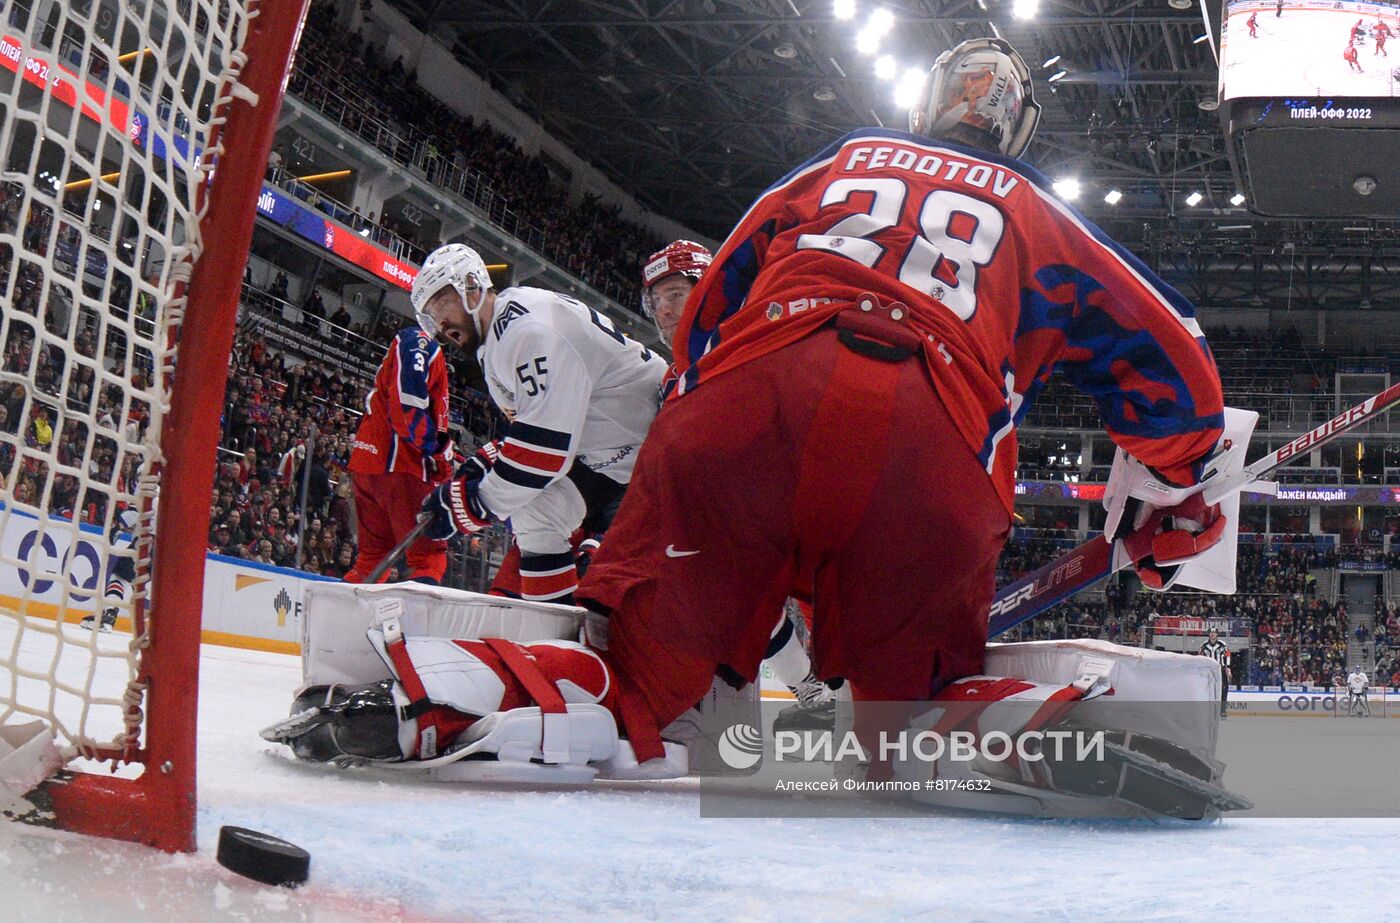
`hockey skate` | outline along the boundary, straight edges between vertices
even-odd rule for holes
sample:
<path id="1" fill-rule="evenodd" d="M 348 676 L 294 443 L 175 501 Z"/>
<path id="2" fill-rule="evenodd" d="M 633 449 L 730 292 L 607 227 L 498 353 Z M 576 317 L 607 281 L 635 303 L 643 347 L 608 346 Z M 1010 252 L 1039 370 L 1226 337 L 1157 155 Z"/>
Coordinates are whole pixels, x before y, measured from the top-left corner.
<path id="1" fill-rule="evenodd" d="M 774 733 L 785 732 L 830 732 L 834 730 L 836 715 L 836 690 L 810 673 L 802 682 L 789 688 L 797 698 L 797 704 L 783 709 L 774 720 L 772 728 Z"/>
<path id="2" fill-rule="evenodd" d="M 116 623 L 118 611 L 116 607 L 111 607 L 103 611 L 98 630 L 103 633 L 110 633 Z M 96 614 L 85 616 L 80 622 L 80 627 L 91 631 L 97 623 Z"/>
<path id="3" fill-rule="evenodd" d="M 392 692 L 393 680 L 358 686 L 314 686 L 303 690 L 293 703 L 291 715 L 285 720 L 262 730 L 259 735 L 265 740 L 289 746 L 297 758 L 313 762 L 330 762 L 339 765 L 350 765 L 366 761 L 396 761 L 403 758 L 398 739 L 399 719 Z"/>

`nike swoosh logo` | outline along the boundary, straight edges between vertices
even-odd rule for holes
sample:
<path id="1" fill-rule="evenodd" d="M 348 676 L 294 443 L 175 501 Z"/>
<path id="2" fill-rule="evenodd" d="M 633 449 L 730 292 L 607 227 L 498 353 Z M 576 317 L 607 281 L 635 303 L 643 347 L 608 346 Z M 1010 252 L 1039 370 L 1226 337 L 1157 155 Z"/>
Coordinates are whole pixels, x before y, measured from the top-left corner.
<path id="1" fill-rule="evenodd" d="M 665 552 L 668 557 L 675 558 L 683 557 L 698 554 L 700 550 L 684 551 L 679 551 L 675 550 L 674 545 L 668 545 Z"/>

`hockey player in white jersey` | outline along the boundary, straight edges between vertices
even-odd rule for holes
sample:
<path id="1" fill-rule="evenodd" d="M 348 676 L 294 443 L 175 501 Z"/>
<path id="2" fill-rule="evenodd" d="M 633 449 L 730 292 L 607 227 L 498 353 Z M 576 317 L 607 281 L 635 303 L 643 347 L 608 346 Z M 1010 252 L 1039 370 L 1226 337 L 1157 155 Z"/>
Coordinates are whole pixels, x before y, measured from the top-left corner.
<path id="1" fill-rule="evenodd" d="M 135 508 L 127 507 L 119 512 L 114 519 L 108 535 L 109 546 L 115 551 L 109 562 L 107 580 L 103 596 L 104 605 L 99 624 L 96 614 L 88 615 L 81 620 L 81 627 L 90 630 L 97 626 L 102 632 L 110 632 L 115 625 L 121 604 L 130 603 L 135 577 L 134 550 L 136 539 L 137 514 Z"/>
<path id="2" fill-rule="evenodd" d="M 1347 713 L 1349 717 L 1359 715 L 1363 717 L 1370 717 L 1370 711 L 1367 693 L 1369 685 L 1369 678 L 1358 664 L 1346 678 L 1348 693 Z"/>
<path id="3" fill-rule="evenodd" d="M 531 600 L 570 604 L 578 578 L 570 536 L 581 525 L 594 532 L 605 531 L 630 479 L 638 450 L 656 412 L 666 361 L 616 329 L 609 319 L 575 299 L 534 287 L 510 287 L 496 293 L 481 257 L 469 247 L 455 243 L 438 249 L 424 262 L 411 295 L 422 329 L 478 356 L 493 400 L 512 420 L 490 471 L 472 468 L 430 493 L 422 508 L 436 517 L 427 534 L 434 539 L 475 532 L 493 523 L 509 520 L 521 552 L 521 597 Z"/>

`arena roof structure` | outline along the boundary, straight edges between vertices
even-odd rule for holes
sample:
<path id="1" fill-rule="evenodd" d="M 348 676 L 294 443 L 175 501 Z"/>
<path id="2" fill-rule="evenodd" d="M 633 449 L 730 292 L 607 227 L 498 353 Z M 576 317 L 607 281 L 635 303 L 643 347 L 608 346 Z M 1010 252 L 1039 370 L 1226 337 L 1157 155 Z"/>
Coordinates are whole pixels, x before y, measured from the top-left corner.
<path id="1" fill-rule="evenodd" d="M 587 0 L 387 0 L 581 156 L 591 161 L 651 209 L 720 239 L 759 191 L 835 138 L 854 128 L 875 125 L 903 127 L 910 83 L 939 53 L 966 38 L 997 35 L 1012 41 L 1030 65 L 1044 112 L 1027 159 L 1054 180 L 1077 183 L 1076 206 L 1159 268 L 1194 301 L 1255 306 L 1287 303 L 1400 308 L 1400 287 L 1389 268 L 1400 256 L 1400 234 L 1392 222 L 1275 220 L 1252 215 L 1230 168 L 1215 103 L 1218 71 L 1205 23 L 1220 14 L 1218 1 L 1207 15 L 1193 0 Z"/>

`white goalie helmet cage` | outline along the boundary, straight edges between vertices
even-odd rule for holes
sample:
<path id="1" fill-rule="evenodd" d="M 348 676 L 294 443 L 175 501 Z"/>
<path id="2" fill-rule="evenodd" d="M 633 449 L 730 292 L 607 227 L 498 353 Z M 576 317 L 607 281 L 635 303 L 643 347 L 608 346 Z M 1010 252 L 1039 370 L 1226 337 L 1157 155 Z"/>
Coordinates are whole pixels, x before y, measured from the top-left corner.
<path id="1" fill-rule="evenodd" d="M 435 319 L 426 313 L 426 307 L 431 298 L 450 285 L 461 298 L 465 311 L 480 330 L 478 312 L 484 300 L 484 293 L 493 287 L 483 258 L 473 249 L 463 244 L 449 244 L 434 251 L 423 263 L 415 279 L 410 296 L 417 323 L 430 337 L 437 337 L 441 330 Z M 476 294 L 477 299 L 474 307 L 469 293 Z"/>
<path id="2" fill-rule="evenodd" d="M 930 69 L 916 102 L 909 110 L 909 130 L 917 135 L 936 136 L 962 124 L 986 133 L 1002 155 L 1019 158 L 1029 145 L 1039 119 L 1040 108 L 1034 99 L 1030 72 L 1025 62 L 1009 43 L 1001 39 L 980 38 L 966 41 L 940 55 Z"/>

